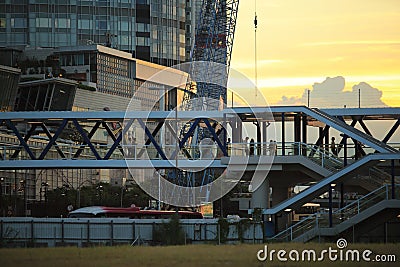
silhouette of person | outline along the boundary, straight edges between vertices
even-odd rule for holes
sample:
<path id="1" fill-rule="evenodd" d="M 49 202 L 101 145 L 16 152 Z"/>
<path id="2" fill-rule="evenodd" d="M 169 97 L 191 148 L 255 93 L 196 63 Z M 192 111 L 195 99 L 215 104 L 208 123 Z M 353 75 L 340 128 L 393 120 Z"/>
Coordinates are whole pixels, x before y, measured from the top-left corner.
<path id="1" fill-rule="evenodd" d="M 254 155 L 255 145 L 253 137 L 250 141 L 250 148 L 249 152 L 250 156 L 253 156 Z"/>
<path id="2" fill-rule="evenodd" d="M 331 140 L 331 148 L 330 146 L 332 154 L 334 154 L 336 157 L 338 153 L 337 154 L 337 150 L 335 142 L 335 137 L 332 137 Z"/>
<path id="3" fill-rule="evenodd" d="M 268 148 L 269 155 L 273 155 L 274 153 L 273 154 L 274 148 L 274 144 L 272 139 L 269 141 Z"/>

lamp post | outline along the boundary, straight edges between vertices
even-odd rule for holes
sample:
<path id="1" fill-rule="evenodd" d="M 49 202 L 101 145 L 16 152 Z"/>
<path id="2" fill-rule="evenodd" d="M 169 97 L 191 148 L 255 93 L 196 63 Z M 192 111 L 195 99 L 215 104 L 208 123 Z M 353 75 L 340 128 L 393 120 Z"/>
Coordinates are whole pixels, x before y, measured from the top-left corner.
<path id="1" fill-rule="evenodd" d="M 17 170 L 14 170 L 14 188 L 13 192 L 14 198 L 14 205 L 13 216 L 16 216 L 17 212 Z"/>
<path id="2" fill-rule="evenodd" d="M 98 190 L 98 193 L 100 205 L 102 205 L 102 196 L 103 186 L 102 185 L 98 185 L 96 189 Z"/>
<path id="3" fill-rule="evenodd" d="M 133 179 L 127 179 L 121 187 L 120 202 L 120 207 L 123 207 L 123 195 L 125 190 L 128 191 L 128 187 L 133 185 L 129 184 L 131 185 L 127 184 L 127 182 L 132 182 L 135 180 Z"/>
<path id="4" fill-rule="evenodd" d="M 123 185 L 121 186 L 120 199 L 120 206 L 122 209 L 123 205 L 123 193 L 125 189 L 125 186 Z"/>
<path id="5" fill-rule="evenodd" d="M 27 208 L 27 200 L 26 179 L 24 180 L 20 180 L 20 187 L 19 191 L 22 191 L 24 196 L 24 201 L 23 199 L 24 207 L 24 213 L 23 213 L 26 218 Z"/>
<path id="6" fill-rule="evenodd" d="M 328 198 L 329 196 L 329 214 L 328 212 L 329 220 L 329 227 L 332 228 L 333 226 L 333 204 L 332 199 L 333 195 L 332 197 L 333 190 L 336 185 L 337 184 L 330 184 L 329 187 Z"/>
<path id="7" fill-rule="evenodd" d="M 2 217 L 4 216 L 3 211 L 3 187 L 4 177 L 1 177 L 0 180 L 0 216 Z"/>
<path id="8" fill-rule="evenodd" d="M 48 213 L 47 208 L 48 197 L 47 195 L 49 184 L 47 182 L 43 182 L 41 183 L 40 194 L 40 201 L 42 201 L 42 192 L 44 192 L 45 205 L 45 215 L 47 218 Z M 44 187 L 44 191 L 43 190 Z"/>

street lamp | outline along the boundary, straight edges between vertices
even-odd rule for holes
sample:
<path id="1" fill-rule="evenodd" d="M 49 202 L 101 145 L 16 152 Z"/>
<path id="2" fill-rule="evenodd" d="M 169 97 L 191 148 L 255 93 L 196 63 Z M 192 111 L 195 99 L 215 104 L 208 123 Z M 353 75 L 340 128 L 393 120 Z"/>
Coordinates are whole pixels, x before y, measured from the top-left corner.
<path id="1" fill-rule="evenodd" d="M 123 197 L 124 191 L 128 191 L 128 188 L 132 186 L 132 183 L 127 184 L 129 183 L 127 182 L 133 182 L 136 180 L 132 179 L 126 179 L 123 183 L 121 187 L 120 200 L 120 207 L 123 207 Z"/>
<path id="2" fill-rule="evenodd" d="M 4 216 L 3 211 L 3 187 L 4 177 L 1 177 L 0 180 L 0 216 Z"/>
<path id="3" fill-rule="evenodd" d="M 98 185 L 96 189 L 98 190 L 98 194 L 100 203 L 101 206 L 102 203 L 102 196 L 103 186 L 102 185 Z"/>
<path id="4" fill-rule="evenodd" d="M 27 195 L 26 184 L 26 180 L 20 180 L 20 187 L 19 191 L 22 191 L 24 195 L 24 215 L 26 218 L 27 208 Z"/>
<path id="5" fill-rule="evenodd" d="M 45 202 L 47 202 L 47 193 L 49 185 L 47 182 L 43 182 L 41 183 L 40 194 L 40 201 L 42 201 L 42 193 L 45 192 L 44 193 Z M 44 187 L 44 191 L 43 191 L 43 189 Z"/>
<path id="6" fill-rule="evenodd" d="M 42 193 L 44 192 L 45 204 L 45 214 L 47 217 L 48 212 L 47 211 L 47 206 L 48 198 L 47 194 L 49 185 L 47 182 L 43 182 L 41 183 L 40 192 L 40 203 L 42 200 Z M 44 191 L 43 190 L 44 187 Z"/>

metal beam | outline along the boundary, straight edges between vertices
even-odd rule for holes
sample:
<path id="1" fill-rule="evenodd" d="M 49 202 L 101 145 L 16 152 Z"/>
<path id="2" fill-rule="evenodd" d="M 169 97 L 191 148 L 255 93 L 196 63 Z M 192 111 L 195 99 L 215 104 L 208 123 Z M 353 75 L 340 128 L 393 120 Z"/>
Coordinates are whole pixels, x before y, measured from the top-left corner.
<path id="1" fill-rule="evenodd" d="M 83 112 L 61 111 L 52 111 L 36 112 L 28 111 L 24 112 L 2 112 L 0 115 L 1 119 L 32 120 L 57 119 L 73 118 L 85 120 L 113 119 L 120 120 L 132 118 L 154 119 L 154 120 L 168 118 L 171 112 L 167 111 L 99 111 Z M 347 117 L 352 116 L 376 116 L 392 118 L 396 118 L 397 119 L 400 113 L 400 108 L 353 108 L 323 109 L 319 109 L 331 116 L 343 116 Z M 198 111 L 189 111 L 179 112 L 179 119 L 191 119 L 199 117 L 206 118 L 223 118 L 223 114 L 226 114 L 229 118 L 229 114 L 233 113 L 238 115 L 248 113 L 260 114 L 261 115 L 266 113 L 266 108 L 264 107 L 234 107 L 234 109 L 218 111 L 202 111 L 200 115 Z M 270 106 L 267 110 L 279 116 L 283 113 L 304 112 L 307 107 L 303 106 Z"/>
<path id="2" fill-rule="evenodd" d="M 137 119 L 140 125 L 145 132 L 145 133 L 147 136 L 151 141 L 151 142 L 154 146 L 159 154 L 162 158 L 162 159 L 166 160 L 167 158 L 162 150 L 151 134 L 149 130 L 144 123 L 142 119 Z"/>
<path id="3" fill-rule="evenodd" d="M 203 120 L 207 126 L 212 135 L 225 156 L 228 156 L 227 151 L 225 147 L 226 146 L 222 144 L 215 132 L 215 130 L 211 125 L 209 121 L 210 120 Z"/>
<path id="4" fill-rule="evenodd" d="M 392 136 L 398 128 L 400 125 L 400 117 L 392 127 L 388 133 L 382 141 L 383 143 L 387 143 Z"/>
<path id="5" fill-rule="evenodd" d="M 97 121 L 91 130 L 88 135 L 88 139 L 90 140 L 94 135 L 97 130 L 100 126 L 102 122 L 101 121 Z M 73 158 L 78 158 L 83 151 L 87 144 L 88 143 L 84 140 L 83 144 L 81 145 L 80 146 L 80 147 L 74 155 Z"/>
<path id="6" fill-rule="evenodd" d="M 72 121 L 76 128 L 83 138 L 86 143 L 89 147 L 96 158 L 98 160 L 102 159 L 101 158 L 100 156 L 91 142 L 91 141 L 86 134 L 83 129 L 78 122 L 77 119 L 72 119 Z"/>
<path id="7" fill-rule="evenodd" d="M 310 151 L 309 156 L 309 157 L 313 157 L 315 153 L 323 143 L 323 141 L 325 137 L 329 131 L 330 127 L 329 125 L 326 125 L 322 131 L 320 133 L 319 137 L 314 145 L 313 149 Z M 328 149 L 329 151 L 329 148 Z"/>
<path id="8" fill-rule="evenodd" d="M 56 141 L 57 139 L 64 129 L 68 122 L 68 119 L 64 119 L 62 123 L 59 127 L 55 133 L 49 141 L 45 148 L 44 148 L 42 152 L 38 158 L 39 160 L 43 160 L 46 155 L 50 149 Z"/>
<path id="9" fill-rule="evenodd" d="M 12 129 L 12 130 L 19 140 L 20 141 L 20 145 L 22 145 L 27 153 L 28 153 L 31 158 L 32 159 L 36 159 L 35 155 L 33 154 L 25 140 L 22 137 L 18 130 L 15 126 L 9 119 L 5 120 L 7 126 Z"/>
<path id="10" fill-rule="evenodd" d="M 196 128 L 200 121 L 200 120 L 198 117 L 191 125 L 189 129 L 184 135 L 181 141 L 180 142 L 178 136 L 177 138 L 178 146 L 171 155 L 171 159 L 174 159 L 179 152 L 178 150 L 182 149 L 185 143 Z M 185 155 L 189 157 L 191 160 L 191 155 L 186 150 Z M 171 128 L 172 130 L 172 127 Z"/>
<path id="11" fill-rule="evenodd" d="M 117 143 L 117 139 L 114 133 L 110 128 L 107 122 L 103 121 L 102 123 L 103 127 L 104 127 L 111 138 L 114 142 L 114 144 Z M 124 154 L 124 152 L 122 148 L 119 144 L 122 139 L 119 139 L 118 145 L 117 145 L 119 149 L 122 154 L 123 156 Z M 111 153 L 116 149 L 114 148 L 112 152 Z M 119 136 L 121 136 L 120 134 Z M 108 156 L 110 156 L 109 154 Z"/>
<path id="12" fill-rule="evenodd" d="M 346 134 L 346 138 L 345 135 L 344 135 L 341 140 L 338 147 L 338 155 L 347 140 L 348 136 Z M 351 124 L 349 125 L 353 127 L 357 124 L 357 120 L 355 119 L 353 119 Z M 338 120 L 339 119 L 345 123 L 346 123 L 343 117 L 342 116 L 338 116 Z"/>
<path id="13" fill-rule="evenodd" d="M 175 161 L 165 160 L 126 160 L 122 159 L 116 160 L 97 160 L 87 159 L 83 160 L 63 159 L 59 159 L 55 160 L 27 160 L 5 161 L 0 161 L 0 170 L 32 169 L 125 169 L 129 168 L 142 169 L 172 169 L 176 168 Z M 179 168 L 183 168 L 197 170 L 202 170 L 206 166 L 212 168 L 226 168 L 226 165 L 222 164 L 220 160 L 213 160 L 210 165 L 210 160 L 178 160 Z"/>
<path id="14" fill-rule="evenodd" d="M 124 157 L 124 152 L 121 146 L 120 145 L 121 140 L 122 142 L 122 138 L 131 126 L 133 124 L 134 120 L 135 119 L 130 119 L 124 128 L 120 133 L 119 135 L 115 140 L 112 146 L 107 153 L 103 159 L 106 160 L 108 160 L 117 147 L 119 147 L 122 154 Z M 115 136 L 114 137 L 115 139 Z"/>
<path id="15" fill-rule="evenodd" d="M 155 129 L 153 131 L 151 135 L 153 136 L 153 137 L 157 135 L 157 134 L 164 124 L 165 121 L 160 121 L 162 122 L 159 122 Z M 138 154 L 139 159 L 143 154 L 145 151 L 144 147 Z M 148 138 L 145 143 L 145 146 L 149 145 L 151 142 L 150 138 Z"/>
<path id="16" fill-rule="evenodd" d="M 362 127 L 365 132 L 366 133 L 371 136 L 373 136 L 372 134 L 367 127 L 364 122 L 363 119 L 359 119 L 358 121 L 359 123 Z"/>
<path id="17" fill-rule="evenodd" d="M 37 126 L 36 124 L 33 124 L 27 134 L 26 136 L 25 134 L 24 141 L 27 142 L 32 135 Z M 21 150 L 20 148 L 17 148 L 13 154 L 10 158 L 13 159 L 17 158 L 17 157 Z"/>
<path id="18" fill-rule="evenodd" d="M 52 138 L 52 136 L 50 132 L 47 128 L 45 124 L 43 123 L 41 123 L 41 127 L 45 133 L 46 135 L 49 139 L 50 141 Z M 56 149 L 58 153 L 62 158 L 66 158 L 65 154 L 63 152 L 58 145 L 56 141 L 54 141 L 54 146 Z"/>

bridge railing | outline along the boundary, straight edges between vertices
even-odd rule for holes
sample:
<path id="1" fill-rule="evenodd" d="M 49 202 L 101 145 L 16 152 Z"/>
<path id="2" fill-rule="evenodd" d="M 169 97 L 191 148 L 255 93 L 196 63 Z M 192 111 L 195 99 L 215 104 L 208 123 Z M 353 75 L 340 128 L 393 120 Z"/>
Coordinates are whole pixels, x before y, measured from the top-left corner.
<path id="1" fill-rule="evenodd" d="M 337 210 L 332 213 L 332 226 L 334 226 L 344 222 L 359 214 L 365 210 L 382 201 L 391 199 L 391 195 L 392 185 L 387 184 L 354 201 L 342 208 Z M 314 229 L 329 227 L 329 212 L 318 212 L 320 213 L 313 214 L 307 217 L 271 238 L 271 240 L 284 242 L 285 241 L 291 241 L 304 234 Z M 400 185 L 398 184 L 394 186 L 396 187 L 395 199 L 400 199 Z"/>
<path id="2" fill-rule="evenodd" d="M 332 171 L 337 171 L 343 167 L 343 160 L 329 151 L 325 150 L 323 146 L 317 147 L 312 144 L 307 144 L 300 142 L 285 142 L 285 144 L 272 142 L 266 142 L 264 143 L 254 143 L 254 146 L 247 143 L 230 143 L 226 145 L 228 156 L 258 156 L 262 155 L 267 156 L 286 156 L 303 155 L 318 164 Z M 54 159 L 97 159 L 88 144 L 72 144 L 58 143 L 53 145 L 43 159 L 49 160 Z M 111 155 L 109 159 L 162 159 L 154 145 L 133 144 L 129 145 L 123 144 L 117 146 Z M 187 152 L 191 155 L 193 160 L 203 156 L 202 151 L 208 150 L 206 158 L 214 158 L 219 159 L 224 156 L 221 150 L 216 144 L 207 146 L 187 146 L 180 150 L 177 154 L 178 159 L 187 159 Z M 29 154 L 22 145 L 11 145 L 0 145 L 0 160 L 22 160 L 31 159 Z M 91 144 L 101 158 L 105 157 L 114 144 Z M 168 159 L 175 159 L 174 153 L 178 147 L 174 144 L 169 145 L 160 145 L 161 149 Z M 38 159 L 48 143 L 28 145 L 31 153 Z"/>

